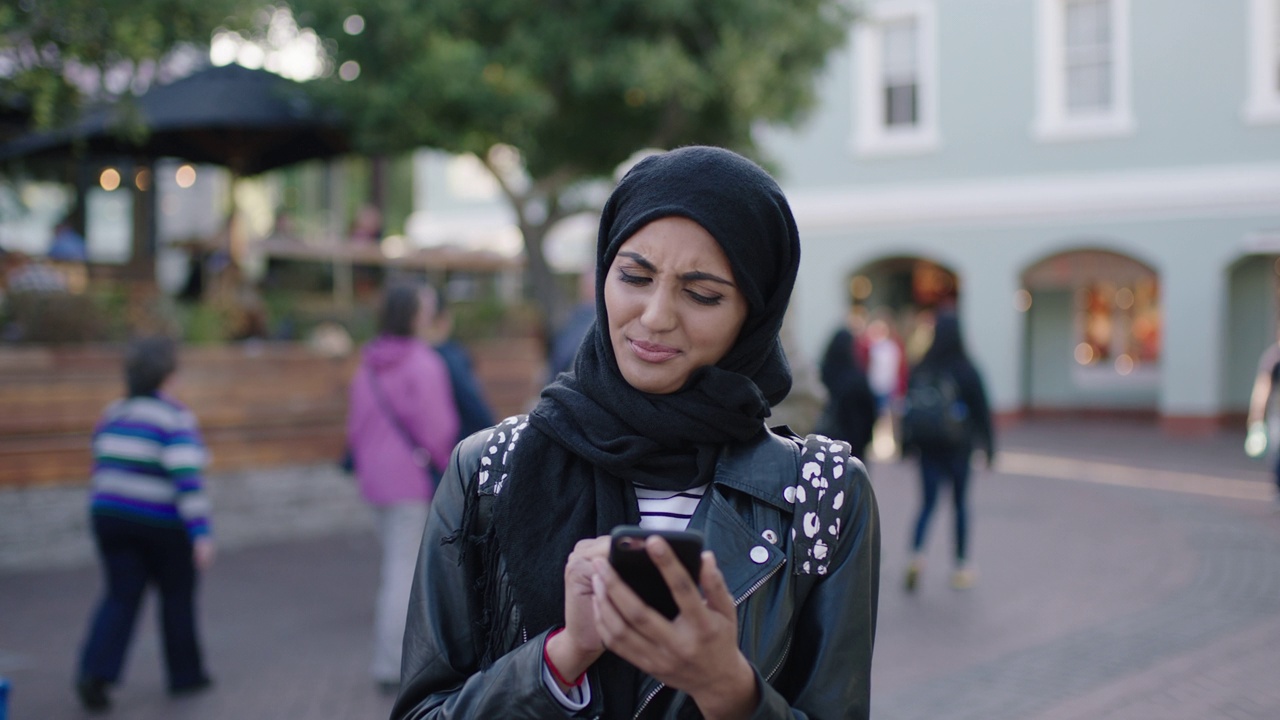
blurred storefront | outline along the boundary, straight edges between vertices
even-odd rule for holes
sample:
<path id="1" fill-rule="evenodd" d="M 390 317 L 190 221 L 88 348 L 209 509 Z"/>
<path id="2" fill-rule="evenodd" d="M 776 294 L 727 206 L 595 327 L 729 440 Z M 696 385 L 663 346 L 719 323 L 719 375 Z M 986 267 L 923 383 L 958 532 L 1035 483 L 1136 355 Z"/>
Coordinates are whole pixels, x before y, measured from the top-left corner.
<path id="1" fill-rule="evenodd" d="M 1179 0 L 1156 4 L 1111 0 L 1039 0 L 1024 3 L 978 0 L 959 6 L 937 0 L 874 0 L 866 4 L 844 51 L 834 55 L 820 86 L 821 106 L 802 129 L 761 131 L 761 147 L 776 164 L 800 226 L 805 251 L 795 301 L 801 341 L 813 353 L 841 321 L 848 301 L 888 307 L 907 323 L 915 310 L 954 301 L 970 349 L 987 378 L 995 408 L 1006 418 L 1034 412 L 1147 417 L 1175 433 L 1207 432 L 1242 418 L 1259 354 L 1275 337 L 1280 269 L 1280 34 L 1256 31 L 1278 26 L 1280 2 L 1263 0 L 1222 5 Z"/>

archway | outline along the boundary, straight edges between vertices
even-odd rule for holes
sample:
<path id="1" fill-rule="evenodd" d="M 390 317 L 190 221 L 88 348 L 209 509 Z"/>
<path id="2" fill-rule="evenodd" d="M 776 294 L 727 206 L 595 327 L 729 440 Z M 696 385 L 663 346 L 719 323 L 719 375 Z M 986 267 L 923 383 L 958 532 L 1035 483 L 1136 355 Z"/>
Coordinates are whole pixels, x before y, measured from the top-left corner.
<path id="1" fill-rule="evenodd" d="M 903 342 L 908 358 L 913 361 L 923 354 L 932 338 L 932 316 L 938 309 L 955 308 L 961 284 L 956 273 L 942 264 L 926 258 L 911 256 L 896 256 L 870 262 L 848 275 L 847 298 L 849 306 L 868 323 L 873 316 L 886 319 Z"/>
<path id="2" fill-rule="evenodd" d="M 1280 316 L 1280 254 L 1255 254 L 1243 257 L 1228 268 L 1228 303 L 1222 362 L 1222 408 L 1225 419 L 1240 427 L 1248 406 L 1250 392 L 1261 353 L 1271 343 L 1276 341 L 1277 320 Z"/>
<path id="3" fill-rule="evenodd" d="M 894 256 L 869 263 L 850 273 L 847 279 L 847 298 L 852 329 L 855 337 L 855 359 L 865 371 L 873 393 L 877 396 L 880 418 L 874 429 L 871 452 L 878 459 L 894 458 L 899 451 L 895 428 L 898 406 L 905 391 L 907 368 L 919 360 L 932 342 L 935 313 L 940 309 L 955 307 L 960 283 L 956 273 L 939 263 L 926 258 L 910 256 Z"/>
<path id="4" fill-rule="evenodd" d="M 1015 302 L 1026 318 L 1023 353 L 1022 402 L 1025 411 L 1124 414 L 1154 417 L 1158 407 L 1162 325 L 1161 290 L 1158 272 L 1141 260 L 1109 250 L 1088 248 L 1058 253 L 1029 266 L 1022 275 L 1022 287 Z"/>

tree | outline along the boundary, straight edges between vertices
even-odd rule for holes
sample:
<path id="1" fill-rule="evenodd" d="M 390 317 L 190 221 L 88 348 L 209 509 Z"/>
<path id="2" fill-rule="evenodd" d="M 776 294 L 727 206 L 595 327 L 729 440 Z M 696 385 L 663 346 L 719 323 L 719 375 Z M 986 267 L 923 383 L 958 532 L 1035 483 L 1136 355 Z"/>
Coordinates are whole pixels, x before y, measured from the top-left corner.
<path id="1" fill-rule="evenodd" d="M 757 122 L 796 123 L 815 102 L 814 82 L 830 51 L 843 42 L 850 13 L 841 0 L 495 0 L 391 0 L 363 4 L 357 16 L 348 0 L 292 0 L 299 24 L 313 27 L 326 41 L 339 75 L 322 88 L 346 111 L 360 148 L 370 153 L 390 153 L 422 146 L 478 156 L 496 177 L 523 235 L 535 297 L 554 323 L 567 305 L 541 250 L 554 223 L 579 212 L 598 209 L 584 190 L 590 181 L 609 177 L 619 165 L 640 150 L 712 143 L 756 155 L 751 132 Z M 513 172 L 503 161 L 513 148 L 523 172 Z"/>
<path id="2" fill-rule="evenodd" d="M 131 89 L 184 75 L 206 58 L 211 35 L 221 25 L 248 22 L 248 0 L 21 0 L 0 4 L 0 105 L 19 106 L 30 112 L 30 125 L 40 130 L 71 123 L 86 103 L 128 96 Z M 142 127 L 124 128 L 145 133 Z"/>

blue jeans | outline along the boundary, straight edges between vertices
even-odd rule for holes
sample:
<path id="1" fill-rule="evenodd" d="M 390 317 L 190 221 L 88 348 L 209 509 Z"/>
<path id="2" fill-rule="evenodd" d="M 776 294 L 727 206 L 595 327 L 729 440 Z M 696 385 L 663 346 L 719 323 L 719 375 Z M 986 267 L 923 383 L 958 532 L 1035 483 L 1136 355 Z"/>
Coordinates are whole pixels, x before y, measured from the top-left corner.
<path id="1" fill-rule="evenodd" d="M 114 683 L 119 680 L 139 608 L 148 584 L 154 584 L 160 593 L 160 618 L 169 689 L 180 690 L 200 684 L 206 680 L 195 624 L 194 598 L 197 576 L 192 554 L 192 544 L 184 528 L 157 527 L 108 516 L 94 515 L 93 530 L 103 568 L 106 591 L 96 611 L 81 654 L 80 676 Z"/>
<path id="2" fill-rule="evenodd" d="M 921 451 L 920 458 L 922 489 L 922 504 L 915 528 L 913 540 L 913 550 L 919 552 L 923 547 L 929 522 L 935 507 L 941 486 L 950 480 L 955 511 L 955 557 L 959 563 L 967 558 L 968 529 L 967 514 L 967 489 L 970 472 L 970 451 L 966 449 L 957 451 Z"/>

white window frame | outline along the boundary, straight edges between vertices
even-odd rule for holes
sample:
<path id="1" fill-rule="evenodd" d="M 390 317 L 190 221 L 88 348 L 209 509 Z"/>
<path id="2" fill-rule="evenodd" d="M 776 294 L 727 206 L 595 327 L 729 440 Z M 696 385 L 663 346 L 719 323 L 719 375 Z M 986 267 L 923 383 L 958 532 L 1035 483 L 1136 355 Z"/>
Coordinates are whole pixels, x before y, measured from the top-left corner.
<path id="1" fill-rule="evenodd" d="M 1245 122 L 1251 124 L 1280 124 L 1280 84 L 1277 80 L 1277 66 L 1280 62 L 1280 0 L 1251 0 L 1248 17 L 1249 59 L 1248 97 L 1243 112 Z"/>
<path id="2" fill-rule="evenodd" d="M 937 53 L 937 28 L 935 0 L 895 0 L 871 4 L 853 28 L 855 101 L 853 147 L 855 154 L 866 156 L 912 155 L 933 152 L 940 146 L 937 103 L 938 70 Z M 885 120 L 885 102 L 882 84 L 883 75 L 882 24 L 905 19 L 915 20 L 917 31 L 917 123 L 908 127 L 890 127 Z"/>
<path id="3" fill-rule="evenodd" d="M 1052 142 L 1123 136 L 1132 134 L 1136 128 L 1131 102 L 1130 17 L 1129 0 L 1110 0 L 1112 43 L 1111 72 L 1112 103 L 1110 109 L 1095 113 L 1069 113 L 1067 107 L 1067 90 L 1065 80 L 1065 0 L 1037 0 L 1036 27 L 1037 55 L 1037 116 L 1031 132 L 1036 140 Z"/>

